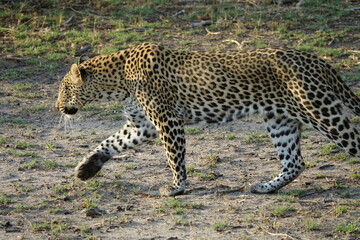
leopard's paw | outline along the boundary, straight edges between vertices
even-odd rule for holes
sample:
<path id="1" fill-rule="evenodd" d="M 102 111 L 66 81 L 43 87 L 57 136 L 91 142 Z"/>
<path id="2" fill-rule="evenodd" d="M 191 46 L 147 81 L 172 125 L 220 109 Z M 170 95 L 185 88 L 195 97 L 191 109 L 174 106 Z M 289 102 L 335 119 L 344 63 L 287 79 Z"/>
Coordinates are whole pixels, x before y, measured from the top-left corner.
<path id="1" fill-rule="evenodd" d="M 172 186 L 166 185 L 159 189 L 160 195 L 161 196 L 165 197 L 172 196 L 181 195 L 185 193 L 185 187 L 182 187 L 176 188 Z"/>
<path id="2" fill-rule="evenodd" d="M 99 172 L 104 163 L 111 158 L 99 153 L 94 154 L 84 158 L 82 162 L 79 163 L 75 169 L 75 176 L 80 179 L 84 181 L 96 175 L 97 172 Z"/>

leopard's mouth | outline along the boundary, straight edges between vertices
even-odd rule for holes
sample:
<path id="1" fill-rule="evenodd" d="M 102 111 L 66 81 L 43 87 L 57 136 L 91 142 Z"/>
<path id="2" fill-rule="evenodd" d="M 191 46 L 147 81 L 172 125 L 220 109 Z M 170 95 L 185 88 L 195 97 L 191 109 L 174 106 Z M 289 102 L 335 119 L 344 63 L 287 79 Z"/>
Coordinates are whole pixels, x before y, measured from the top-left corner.
<path id="1" fill-rule="evenodd" d="M 78 108 L 72 107 L 64 107 L 62 110 L 63 113 L 67 115 L 74 115 L 78 112 Z"/>
<path id="2" fill-rule="evenodd" d="M 60 112 L 66 115 L 75 115 L 78 111 L 79 109 L 75 107 L 69 107 L 59 106 L 57 103 L 56 107 Z"/>

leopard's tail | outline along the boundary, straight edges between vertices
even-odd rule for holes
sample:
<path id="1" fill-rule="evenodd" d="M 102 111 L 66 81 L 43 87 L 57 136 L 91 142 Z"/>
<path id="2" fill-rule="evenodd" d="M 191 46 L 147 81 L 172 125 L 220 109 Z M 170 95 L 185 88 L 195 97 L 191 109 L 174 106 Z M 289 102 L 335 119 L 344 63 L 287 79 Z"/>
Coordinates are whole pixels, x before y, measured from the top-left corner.
<path id="1" fill-rule="evenodd" d="M 335 94 L 344 104 L 347 107 L 351 110 L 357 115 L 360 116 L 360 98 L 354 94 L 354 93 L 343 81 L 340 76 L 336 73 L 334 69 L 330 67 L 332 69 L 328 69 L 332 72 L 331 76 L 332 75 L 330 82 L 331 82 L 331 86 Z"/>

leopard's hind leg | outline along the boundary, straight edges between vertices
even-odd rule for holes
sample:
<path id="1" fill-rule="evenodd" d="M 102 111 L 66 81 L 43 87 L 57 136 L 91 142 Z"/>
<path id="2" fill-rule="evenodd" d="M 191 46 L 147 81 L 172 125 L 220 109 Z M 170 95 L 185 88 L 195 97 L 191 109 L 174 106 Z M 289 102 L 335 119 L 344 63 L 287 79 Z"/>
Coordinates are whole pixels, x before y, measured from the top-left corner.
<path id="1" fill-rule="evenodd" d="M 320 116 L 314 111 L 307 115 L 303 122 L 308 124 L 320 132 L 327 137 L 344 150 L 349 154 L 356 157 L 360 159 L 360 135 L 358 131 L 355 126 L 343 112 L 341 108 L 340 104 L 336 104 L 328 107 L 330 113 L 329 116 Z"/>
<path id="2" fill-rule="evenodd" d="M 273 143 L 281 162 L 282 169 L 280 174 L 275 178 L 268 182 L 262 183 L 257 183 L 252 185 L 250 190 L 254 193 L 271 193 L 292 182 L 305 169 L 305 165 L 301 155 L 300 146 L 300 132 L 301 124 L 298 120 L 290 118 L 284 115 L 276 115 L 272 113 L 268 113 L 265 118 L 266 126 Z"/>

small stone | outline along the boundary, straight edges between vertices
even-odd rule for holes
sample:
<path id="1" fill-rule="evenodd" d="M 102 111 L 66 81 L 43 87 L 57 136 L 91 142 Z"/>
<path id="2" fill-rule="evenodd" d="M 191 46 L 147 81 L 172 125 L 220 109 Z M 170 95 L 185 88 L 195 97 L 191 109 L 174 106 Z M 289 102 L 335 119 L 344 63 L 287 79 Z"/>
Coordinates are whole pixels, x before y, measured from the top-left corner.
<path id="1" fill-rule="evenodd" d="M 64 149 L 64 146 L 63 145 L 59 143 L 55 143 L 54 146 L 54 148 L 59 149 Z"/>
<path id="2" fill-rule="evenodd" d="M 98 209 L 100 208 L 89 208 L 91 209 L 87 209 L 85 213 L 87 217 L 89 217 L 94 218 L 99 217 L 105 214 L 106 212 L 103 210 Z"/>
<path id="3" fill-rule="evenodd" d="M 128 211 L 132 209 L 133 209 L 134 206 L 132 205 L 127 205 L 125 206 L 119 206 L 117 207 L 117 211 Z"/>

